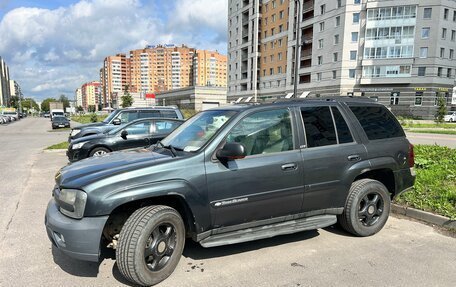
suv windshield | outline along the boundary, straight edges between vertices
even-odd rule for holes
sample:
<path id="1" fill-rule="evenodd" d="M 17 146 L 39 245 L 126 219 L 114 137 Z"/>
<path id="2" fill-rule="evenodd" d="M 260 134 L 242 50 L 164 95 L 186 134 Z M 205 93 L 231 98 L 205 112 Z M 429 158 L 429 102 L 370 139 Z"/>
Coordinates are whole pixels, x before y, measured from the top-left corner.
<path id="1" fill-rule="evenodd" d="M 103 123 L 109 123 L 118 113 L 118 109 L 117 111 L 113 111 L 108 117 L 103 120 Z"/>
<path id="2" fill-rule="evenodd" d="M 198 114 L 188 120 L 162 141 L 163 146 L 171 146 L 176 149 L 188 152 L 196 151 L 206 144 L 219 129 L 236 113 L 235 111 L 217 110 L 212 110 L 210 111 L 205 111 Z"/>

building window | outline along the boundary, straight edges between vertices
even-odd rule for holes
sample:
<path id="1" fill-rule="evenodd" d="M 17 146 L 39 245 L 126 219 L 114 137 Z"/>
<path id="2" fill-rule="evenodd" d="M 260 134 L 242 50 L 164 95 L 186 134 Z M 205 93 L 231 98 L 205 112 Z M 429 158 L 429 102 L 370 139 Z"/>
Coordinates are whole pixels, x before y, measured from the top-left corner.
<path id="1" fill-rule="evenodd" d="M 353 13 L 353 24 L 358 24 L 359 22 L 359 13 Z"/>
<path id="2" fill-rule="evenodd" d="M 282 66 L 279 66 L 278 69 L 278 73 L 281 74 L 282 72 Z"/>
<path id="3" fill-rule="evenodd" d="M 442 36 L 441 34 L 442 39 L 446 39 L 447 29 L 446 28 L 442 28 Z"/>
<path id="4" fill-rule="evenodd" d="M 399 101 L 400 92 L 391 92 L 390 101 L 390 105 L 398 105 Z"/>
<path id="5" fill-rule="evenodd" d="M 340 25 L 340 16 L 337 16 L 335 19 L 335 27 L 339 27 Z"/>
<path id="6" fill-rule="evenodd" d="M 421 47 L 420 50 L 420 58 L 427 58 L 428 54 L 428 47 Z"/>
<path id="7" fill-rule="evenodd" d="M 415 95 L 415 106 L 421 106 L 422 104 L 423 92 L 416 92 Z"/>
<path id="8" fill-rule="evenodd" d="M 318 47 L 319 49 L 323 48 L 323 42 L 324 44 L 323 39 L 319 39 L 318 42 Z"/>
<path id="9" fill-rule="evenodd" d="M 279 12 L 279 18 L 282 19 L 284 18 L 284 11 L 283 10 Z"/>
<path id="10" fill-rule="evenodd" d="M 350 60 L 356 60 L 357 56 L 357 52 L 356 50 L 352 50 L 351 52 L 350 50 Z"/>
<path id="11" fill-rule="evenodd" d="M 444 58 L 445 50 L 445 48 L 440 48 L 440 58 Z"/>
<path id="12" fill-rule="evenodd" d="M 279 52 L 278 55 L 278 59 L 279 61 L 282 60 L 282 52 Z"/>
<path id="13" fill-rule="evenodd" d="M 272 14 L 274 15 L 271 15 L 271 19 L 273 23 L 275 22 L 276 18 L 276 14 Z"/>
<path id="14" fill-rule="evenodd" d="M 279 39 L 278 41 L 279 47 L 282 47 L 282 39 Z"/>
<path id="15" fill-rule="evenodd" d="M 453 69 L 449 68 L 447 70 L 447 78 L 451 78 L 452 76 L 452 70 Z"/>
<path id="16" fill-rule="evenodd" d="M 418 67 L 418 76 L 425 76 L 426 72 L 426 67 Z"/>
<path id="17" fill-rule="evenodd" d="M 337 53 L 333 53 L 333 61 L 336 62 L 338 61 L 338 53 L 336 52 Z"/>
<path id="18" fill-rule="evenodd" d="M 443 69 L 442 67 L 438 67 L 438 71 L 437 75 L 438 77 L 442 77 Z"/>
<path id="19" fill-rule="evenodd" d="M 453 41 L 454 42 L 456 38 L 456 31 L 454 30 L 452 30 L 451 35 L 451 41 Z"/>
<path id="20" fill-rule="evenodd" d="M 424 8 L 423 19 L 431 19 L 432 15 L 432 8 Z"/>
<path id="21" fill-rule="evenodd" d="M 337 34 L 338 35 L 334 35 L 334 43 L 336 46 L 339 42 L 339 35 Z"/>
<path id="22" fill-rule="evenodd" d="M 322 65 L 323 64 L 323 60 L 322 56 L 318 56 L 317 60 L 318 64 L 318 65 Z"/>
<path id="23" fill-rule="evenodd" d="M 453 14 L 453 21 L 456 22 L 456 11 L 454 11 Z"/>
<path id="24" fill-rule="evenodd" d="M 451 49 L 449 51 L 449 59 L 453 60 L 454 58 L 454 51 L 455 50 Z"/>
<path id="25" fill-rule="evenodd" d="M 341 0 L 337 0 L 337 8 L 341 8 L 342 7 Z"/>
<path id="26" fill-rule="evenodd" d="M 448 20 L 449 10 L 450 9 L 445 8 L 444 11 L 444 20 Z"/>
<path id="27" fill-rule="evenodd" d="M 274 55 L 272 55 L 274 54 L 270 55 L 270 62 L 273 62 L 274 60 Z"/>
<path id="28" fill-rule="evenodd" d="M 320 73 L 315 74 L 317 75 L 317 81 L 321 81 L 322 77 L 322 74 Z"/>
<path id="29" fill-rule="evenodd" d="M 428 27 L 424 27 L 423 29 L 422 27 L 421 33 L 421 37 L 422 39 L 426 39 L 429 38 L 430 30 L 430 28 Z"/>
<path id="30" fill-rule="evenodd" d="M 351 38 L 352 42 L 357 42 L 358 40 L 358 32 L 352 32 L 351 34 Z"/>
<path id="31" fill-rule="evenodd" d="M 274 75 L 274 68 L 270 68 L 270 75 Z"/>
<path id="32" fill-rule="evenodd" d="M 349 69 L 349 78 L 355 78 L 356 74 L 356 69 Z"/>
<path id="33" fill-rule="evenodd" d="M 359 3 L 360 5 L 360 0 L 354 0 L 354 4 L 358 5 Z"/>
<path id="34" fill-rule="evenodd" d="M 320 5 L 320 13 L 321 15 L 325 14 L 326 9 L 326 5 L 324 4 L 322 5 Z"/>
<path id="35" fill-rule="evenodd" d="M 335 79 L 337 78 L 337 72 L 338 71 L 334 70 L 332 72 L 332 78 Z"/>
<path id="36" fill-rule="evenodd" d="M 325 27 L 324 23 L 325 24 L 324 22 L 320 22 L 319 25 L 319 31 L 321 31 L 319 32 L 324 31 Z"/>

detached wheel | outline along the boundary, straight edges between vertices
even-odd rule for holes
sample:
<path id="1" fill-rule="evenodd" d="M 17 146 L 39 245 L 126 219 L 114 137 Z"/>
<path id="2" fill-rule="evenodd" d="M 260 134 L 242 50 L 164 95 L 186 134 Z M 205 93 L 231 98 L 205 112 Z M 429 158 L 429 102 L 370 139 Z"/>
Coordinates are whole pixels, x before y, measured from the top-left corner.
<path id="1" fill-rule="evenodd" d="M 389 216 L 391 202 L 388 190 L 381 182 L 370 179 L 361 179 L 353 183 L 350 190 L 343 213 L 337 217 L 341 226 L 348 232 L 361 237 L 373 235 L 380 231 L 386 223 Z"/>
<path id="2" fill-rule="evenodd" d="M 89 157 L 94 157 L 95 155 L 95 157 L 104 155 L 110 152 L 110 150 L 106 148 L 102 147 L 99 147 L 95 148 L 90 152 Z"/>
<path id="3" fill-rule="evenodd" d="M 185 240 L 185 229 L 183 221 L 179 213 L 174 209 L 167 206 L 149 206 L 137 210 L 130 216 L 121 230 L 118 245 L 116 251 L 116 260 L 121 274 L 127 279 L 136 284 L 143 286 L 147 286 L 154 285 L 164 280 L 172 274 L 179 261 L 183 251 Z"/>

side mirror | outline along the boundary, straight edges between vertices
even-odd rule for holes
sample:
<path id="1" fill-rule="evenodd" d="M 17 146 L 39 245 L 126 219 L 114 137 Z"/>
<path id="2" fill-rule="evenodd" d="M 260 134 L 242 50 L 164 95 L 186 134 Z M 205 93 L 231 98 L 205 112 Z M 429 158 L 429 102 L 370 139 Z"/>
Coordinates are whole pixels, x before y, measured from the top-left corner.
<path id="1" fill-rule="evenodd" d="M 111 122 L 115 125 L 120 125 L 121 124 L 121 120 L 118 118 L 115 119 Z"/>
<path id="2" fill-rule="evenodd" d="M 239 159 L 243 159 L 246 155 L 245 148 L 242 144 L 234 142 L 230 143 L 226 143 L 223 148 L 219 150 L 216 152 L 216 156 L 219 160 L 224 161 Z"/>
<path id="3" fill-rule="evenodd" d="M 121 133 L 121 137 L 126 140 L 128 135 L 128 131 L 127 130 L 123 130 Z"/>

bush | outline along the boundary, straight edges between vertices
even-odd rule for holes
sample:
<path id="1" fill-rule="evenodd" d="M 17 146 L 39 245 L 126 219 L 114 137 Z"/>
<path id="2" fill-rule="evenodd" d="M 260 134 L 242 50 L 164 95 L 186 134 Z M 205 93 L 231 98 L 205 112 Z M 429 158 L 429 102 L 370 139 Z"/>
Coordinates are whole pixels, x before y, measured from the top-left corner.
<path id="1" fill-rule="evenodd" d="M 90 115 L 90 120 L 92 123 L 96 123 L 98 120 L 97 115 L 94 113 Z"/>

